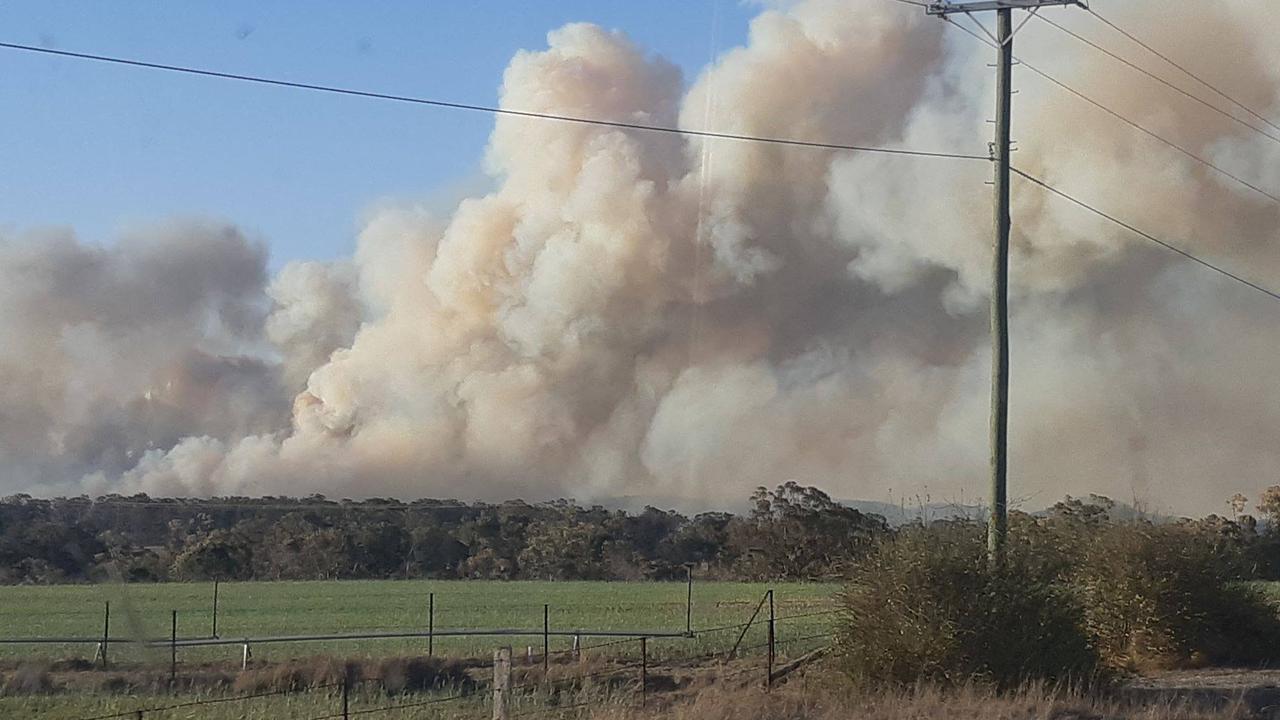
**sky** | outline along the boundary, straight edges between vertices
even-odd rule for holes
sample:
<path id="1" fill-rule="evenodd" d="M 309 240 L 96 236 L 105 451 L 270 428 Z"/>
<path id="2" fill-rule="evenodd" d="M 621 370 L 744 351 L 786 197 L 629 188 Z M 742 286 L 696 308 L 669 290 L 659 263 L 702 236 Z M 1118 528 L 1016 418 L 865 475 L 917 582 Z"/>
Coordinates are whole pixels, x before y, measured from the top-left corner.
<path id="1" fill-rule="evenodd" d="M 425 497 L 735 498 L 791 478 L 846 498 L 971 499 L 988 478 L 990 214 L 987 164 L 693 138 L 439 109 L 0 50 L 0 468 L 0 491 Z M 909 5 L 888 0 L 718 0 L 642 2 L 343 3 L 0 2 L 0 40 L 473 105 L 503 107 L 881 147 L 981 152 L 992 107 L 991 49 Z M 1275 301 L 1019 181 L 1012 206 L 1010 494 L 1037 504 L 1093 491 L 1181 512 L 1217 508 L 1237 490 L 1256 498 L 1280 464 Z M 1280 206 L 1158 141 L 1156 135 L 1274 191 L 1280 147 L 1038 21 L 1018 34 L 1018 54 L 1101 104 L 1095 107 L 1024 69 L 1016 73 L 1016 164 L 1049 184 L 1225 269 L 1267 285 L 1280 274 Z M 1280 20 L 1263 1 L 1098 2 L 1095 9 L 1272 117 L 1280 117 Z M 1063 7 L 1051 16 L 1134 59 L 1153 62 L 1088 13 Z M 1203 54 L 1205 36 L 1233 53 Z M 1102 108 L 1155 130 L 1139 133 Z"/>
<path id="2" fill-rule="evenodd" d="M 0 92 L 8 109 L 0 139 L 0 163 L 7 169 L 0 197 L 0 224 L 11 232 L 49 225 L 71 227 L 87 242 L 109 243 L 122 232 L 177 215 L 229 220 L 269 246 L 273 270 L 294 259 L 327 259 L 350 256 L 362 218 L 377 204 L 391 199 L 446 203 L 485 185 L 481 159 L 494 119 L 481 114 L 329 95 L 0 50 Z M 475 104 L 495 104 L 504 69 L 516 51 L 544 49 L 547 32 L 571 21 L 587 21 L 622 30 L 644 47 L 683 68 L 687 84 L 715 51 L 744 42 L 748 18 L 758 10 L 732 0 L 609 2 L 578 0 L 354 3 L 323 1 L 300 4 L 232 1 L 193 3 L 114 3 L 45 0 L 0 4 L 0 38 L 14 43 Z"/>

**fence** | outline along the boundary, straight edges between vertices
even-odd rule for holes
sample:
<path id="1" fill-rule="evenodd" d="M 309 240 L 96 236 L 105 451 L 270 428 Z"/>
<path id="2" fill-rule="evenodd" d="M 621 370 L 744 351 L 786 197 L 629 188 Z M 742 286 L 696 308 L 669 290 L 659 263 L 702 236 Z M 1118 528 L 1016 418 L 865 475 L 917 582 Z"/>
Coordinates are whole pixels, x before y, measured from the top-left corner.
<path id="1" fill-rule="evenodd" d="M 824 610 L 776 616 L 773 590 L 766 592 L 745 622 L 714 627 L 690 629 L 687 633 L 616 637 L 592 644 L 575 643 L 570 649 L 551 651 L 546 643 L 548 622 L 544 621 L 542 653 L 534 655 L 531 647 L 522 664 L 509 646 L 495 650 L 491 682 L 476 681 L 465 686 L 427 691 L 430 696 L 411 699 L 401 696 L 379 705 L 377 684 L 384 679 L 354 677 L 349 673 L 339 682 L 304 687 L 140 707 L 76 720 L 160 720 L 178 711 L 213 705 L 248 704 L 239 716 L 249 718 L 252 704 L 283 696 L 303 695 L 314 701 L 315 714 L 290 716 L 315 720 L 330 720 L 384 716 L 436 706 L 453 705 L 460 711 L 470 702 L 475 718 L 491 713 L 495 720 L 541 715 L 562 715 L 603 703 L 644 707 L 653 700 L 655 670 L 671 673 L 713 672 L 720 682 L 755 674 L 766 689 L 819 652 L 830 638 L 829 631 L 780 634 L 781 629 L 814 624 L 799 621 L 833 615 L 837 610 Z M 669 654 L 657 660 L 651 651 L 653 640 L 681 644 L 718 635 L 735 639 L 729 650 Z M 765 637 L 761 642 L 743 643 L 752 628 L 763 630 Z M 780 651 L 790 651 L 790 662 L 779 666 Z M 595 666 L 588 660 L 599 657 L 603 666 Z"/>
<path id="2" fill-rule="evenodd" d="M 102 631 L 100 635 L 74 635 L 35 637 L 0 637 L 0 646 L 27 645 L 81 645 L 94 648 L 93 661 L 105 669 L 109 666 L 112 646 L 128 645 L 168 650 L 176 658 L 178 649 L 202 647 L 242 646 L 242 666 L 247 665 L 253 646 L 334 641 L 405 640 L 421 639 L 426 641 L 428 655 L 434 654 L 436 638 L 542 636 L 546 645 L 549 637 L 679 637 L 688 635 L 692 629 L 693 576 L 692 571 L 687 575 L 684 614 L 684 631 L 670 631 L 647 629 L 630 630 L 550 627 L 550 605 L 543 604 L 542 608 L 542 628 L 470 628 L 436 629 L 436 592 L 427 593 L 425 628 L 401 630 L 253 635 L 241 633 L 227 636 L 219 635 L 220 582 L 213 582 L 210 607 L 210 631 L 208 635 L 178 636 L 179 611 L 171 608 L 166 614 L 170 632 L 165 637 L 121 637 L 113 634 L 111 601 L 104 601 L 102 605 Z"/>

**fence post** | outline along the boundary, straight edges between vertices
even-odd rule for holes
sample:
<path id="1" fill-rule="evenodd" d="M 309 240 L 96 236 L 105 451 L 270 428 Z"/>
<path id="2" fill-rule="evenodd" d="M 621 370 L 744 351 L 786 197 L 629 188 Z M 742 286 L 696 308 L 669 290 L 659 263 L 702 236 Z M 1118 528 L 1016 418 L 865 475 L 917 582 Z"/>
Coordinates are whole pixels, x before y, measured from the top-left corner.
<path id="1" fill-rule="evenodd" d="M 349 673 L 345 673 L 341 685 L 341 717 L 345 720 L 349 720 L 349 695 L 350 677 Z"/>
<path id="2" fill-rule="evenodd" d="M 493 720 L 508 720 L 509 714 L 511 670 L 511 646 L 498 648 L 494 654 L 493 705 Z"/>
<path id="3" fill-rule="evenodd" d="M 136 720 L 143 720 L 144 716 L 144 710 L 140 709 L 139 708 L 136 712 Z"/>
<path id="4" fill-rule="evenodd" d="M 544 679 L 549 670 L 549 604 L 544 604 L 543 646 L 543 663 Z"/>
<path id="5" fill-rule="evenodd" d="M 219 594 L 219 580 L 215 578 L 214 583 L 212 613 L 212 625 L 211 638 L 218 638 L 218 616 Z"/>
<path id="6" fill-rule="evenodd" d="M 692 625 L 691 621 L 692 615 L 693 567 L 693 563 L 686 563 L 687 577 L 687 591 L 686 614 L 686 636 L 693 637 Z"/>
<path id="7" fill-rule="evenodd" d="M 104 604 L 104 622 L 101 649 L 102 668 L 105 670 L 108 666 L 108 652 L 109 634 L 110 612 L 110 604 L 108 600 Z"/>
<path id="8" fill-rule="evenodd" d="M 643 636 L 639 638 L 640 644 L 641 663 L 640 670 L 640 685 L 641 707 L 644 708 L 647 702 L 647 638 Z"/>
<path id="9" fill-rule="evenodd" d="M 171 668 L 170 683 L 171 687 L 176 686 L 176 653 L 177 647 L 176 643 L 177 637 L 177 610 L 172 610 L 171 635 Z"/>
<path id="10" fill-rule="evenodd" d="M 242 670 L 247 669 L 250 660 L 252 656 L 249 643 L 247 641 L 243 643 L 242 652 Z"/>
<path id="11" fill-rule="evenodd" d="M 428 656 L 434 655 L 434 591 L 429 594 L 428 621 Z"/>
<path id="12" fill-rule="evenodd" d="M 775 662 L 775 614 L 774 589 L 768 590 L 769 606 L 768 637 L 767 672 L 765 684 L 766 691 L 771 689 L 773 678 L 773 670 Z"/>
<path id="13" fill-rule="evenodd" d="M 574 660 L 577 661 L 581 660 L 581 636 L 578 634 L 574 634 L 572 641 L 572 655 Z"/>

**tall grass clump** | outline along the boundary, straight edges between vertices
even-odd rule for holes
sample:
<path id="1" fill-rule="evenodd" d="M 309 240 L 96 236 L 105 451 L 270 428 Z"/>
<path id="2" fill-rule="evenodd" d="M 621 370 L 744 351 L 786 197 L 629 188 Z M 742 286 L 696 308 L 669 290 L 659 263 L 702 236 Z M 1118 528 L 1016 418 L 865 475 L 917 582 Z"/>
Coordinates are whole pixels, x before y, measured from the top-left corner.
<path id="1" fill-rule="evenodd" d="M 1160 526 L 1145 524 L 1112 525 L 1099 528 L 1082 544 L 1083 552 L 1066 579 L 1081 603 L 1088 632 L 1105 663 L 1114 669 L 1134 671 L 1218 664 L 1255 664 L 1275 659 L 1280 651 L 1280 617 L 1275 606 L 1256 588 L 1244 583 L 1233 557 L 1218 550 L 1210 539 L 1179 525 Z"/>
<path id="2" fill-rule="evenodd" d="M 922 682 L 956 686 L 976 681 L 1013 689 L 1029 681 L 1082 682 L 1095 679 L 1100 661 L 1083 627 L 1083 614 L 1074 596 L 1058 583 L 1038 572 L 1022 554 L 1013 554 L 1003 568 L 993 569 L 987 561 L 983 527 L 977 524 L 965 523 L 906 529 L 882 543 L 857 566 L 841 596 L 843 608 L 834 646 L 840 667 L 857 684 L 870 687 L 915 685 Z"/>

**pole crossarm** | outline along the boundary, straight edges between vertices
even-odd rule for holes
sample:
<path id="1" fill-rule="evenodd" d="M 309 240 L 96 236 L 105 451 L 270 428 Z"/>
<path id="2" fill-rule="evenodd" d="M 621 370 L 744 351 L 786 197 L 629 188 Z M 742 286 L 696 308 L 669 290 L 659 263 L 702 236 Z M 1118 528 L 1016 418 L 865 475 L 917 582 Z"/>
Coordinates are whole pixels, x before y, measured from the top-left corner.
<path id="1" fill-rule="evenodd" d="M 932 3 L 926 6 L 926 13 L 930 15 L 945 16 L 957 13 L 968 13 L 1007 9 L 1037 10 L 1041 7 L 1075 5 L 1087 9 L 1086 0 L 979 0 L 974 2 L 956 3 L 946 1 Z"/>

